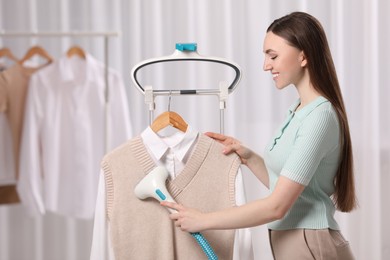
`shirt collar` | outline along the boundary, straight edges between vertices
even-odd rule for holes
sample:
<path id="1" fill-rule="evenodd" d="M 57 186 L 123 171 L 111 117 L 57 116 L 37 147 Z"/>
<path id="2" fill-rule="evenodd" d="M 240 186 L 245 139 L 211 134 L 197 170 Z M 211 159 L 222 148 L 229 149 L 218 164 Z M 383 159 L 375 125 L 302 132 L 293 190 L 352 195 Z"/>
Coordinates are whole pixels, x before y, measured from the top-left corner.
<path id="1" fill-rule="evenodd" d="M 289 109 L 289 114 L 293 114 L 294 113 L 299 119 L 303 119 L 304 118 L 317 107 L 321 104 L 325 102 L 329 102 L 325 97 L 321 96 L 319 96 L 301 109 L 295 112 L 296 108 L 298 107 L 300 103 L 300 99 L 297 100 Z"/>
<path id="2" fill-rule="evenodd" d="M 59 61 L 60 74 L 63 81 L 74 81 L 76 76 L 75 75 L 72 69 L 72 67 L 76 66 L 76 65 L 80 66 L 80 64 L 84 65 L 86 66 L 85 71 L 86 72 L 85 77 L 85 81 L 83 82 L 87 82 L 90 81 L 93 76 L 91 63 L 92 64 L 94 62 L 94 58 L 88 53 L 86 53 L 85 58 L 84 60 L 83 58 L 76 56 L 68 57 L 65 53 Z"/>
<path id="3" fill-rule="evenodd" d="M 177 132 L 170 136 L 166 137 L 159 136 L 157 132 L 156 134 L 149 126 L 141 133 L 141 137 L 145 145 L 152 154 L 157 160 L 160 160 L 170 147 L 178 160 L 182 161 L 189 151 L 196 139 L 198 135 L 198 131 L 195 131 L 189 124 L 185 133 L 181 132 Z"/>

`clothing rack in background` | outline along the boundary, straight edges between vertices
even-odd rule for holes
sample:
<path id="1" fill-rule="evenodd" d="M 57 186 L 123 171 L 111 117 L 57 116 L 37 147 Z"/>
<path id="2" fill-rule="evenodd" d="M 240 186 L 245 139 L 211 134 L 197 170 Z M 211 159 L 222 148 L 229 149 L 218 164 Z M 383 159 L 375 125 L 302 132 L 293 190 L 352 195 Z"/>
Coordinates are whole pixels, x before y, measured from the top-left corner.
<path id="1" fill-rule="evenodd" d="M 14 32 L 0 31 L 0 37 L 5 38 L 11 38 L 34 37 L 40 38 L 49 37 L 55 37 L 60 38 L 67 37 L 76 38 L 80 37 L 97 38 L 103 38 L 104 44 L 104 57 L 105 79 L 105 137 L 105 151 L 108 152 L 110 140 L 109 139 L 108 115 L 109 111 L 109 82 L 108 78 L 109 64 L 109 38 L 113 37 L 117 37 L 121 34 L 115 31 L 105 32 L 79 31 L 70 31 L 66 32 L 58 31 L 53 31 L 31 32 Z"/>

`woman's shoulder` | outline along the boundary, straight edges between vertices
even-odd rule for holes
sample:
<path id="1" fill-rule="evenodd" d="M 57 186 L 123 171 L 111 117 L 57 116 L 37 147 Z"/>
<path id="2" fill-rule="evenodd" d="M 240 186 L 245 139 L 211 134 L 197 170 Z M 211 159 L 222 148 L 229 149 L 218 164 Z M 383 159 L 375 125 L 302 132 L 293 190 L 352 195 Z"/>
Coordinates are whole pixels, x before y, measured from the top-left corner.
<path id="1" fill-rule="evenodd" d="M 321 129 L 328 132 L 328 131 L 336 133 L 339 129 L 339 122 L 337 114 L 335 109 L 331 103 L 332 102 L 326 101 L 319 104 L 308 113 L 306 117 L 302 122 L 306 127 L 315 127 L 317 132 Z"/>
<path id="2" fill-rule="evenodd" d="M 315 107 L 313 109 L 309 115 L 307 116 L 324 117 L 330 117 L 336 119 L 337 119 L 337 114 L 335 109 L 331 102 L 324 98 L 324 101 L 320 103 Z"/>

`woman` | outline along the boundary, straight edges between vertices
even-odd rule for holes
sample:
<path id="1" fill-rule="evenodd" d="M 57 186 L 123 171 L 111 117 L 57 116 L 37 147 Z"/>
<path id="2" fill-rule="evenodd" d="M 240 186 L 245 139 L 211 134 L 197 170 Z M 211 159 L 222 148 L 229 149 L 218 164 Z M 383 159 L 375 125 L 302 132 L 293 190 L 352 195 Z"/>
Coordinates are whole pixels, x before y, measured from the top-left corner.
<path id="1" fill-rule="evenodd" d="M 205 133 L 210 137 L 226 145 L 223 153 L 228 154 L 234 152 L 240 156 L 241 160 L 271 192 L 268 197 L 254 201 L 239 207 L 229 208 L 221 211 L 205 213 L 173 203 L 163 202 L 162 205 L 175 209 L 179 212 L 171 215 L 171 219 L 184 231 L 194 232 L 210 229 L 233 229 L 256 226 L 268 223 L 271 248 L 275 259 L 353 259 L 349 244 L 342 236 L 334 217 L 335 209 L 348 213 L 357 206 L 354 185 L 352 148 L 347 118 L 337 77 L 325 33 L 320 23 L 311 15 L 301 12 L 295 12 L 274 21 L 267 30 L 263 50 L 265 54 L 264 71 L 270 71 L 278 89 L 282 89 L 290 85 L 294 85 L 300 97 L 291 107 L 287 117 L 266 148 L 263 158 L 233 138 L 215 133 Z"/>

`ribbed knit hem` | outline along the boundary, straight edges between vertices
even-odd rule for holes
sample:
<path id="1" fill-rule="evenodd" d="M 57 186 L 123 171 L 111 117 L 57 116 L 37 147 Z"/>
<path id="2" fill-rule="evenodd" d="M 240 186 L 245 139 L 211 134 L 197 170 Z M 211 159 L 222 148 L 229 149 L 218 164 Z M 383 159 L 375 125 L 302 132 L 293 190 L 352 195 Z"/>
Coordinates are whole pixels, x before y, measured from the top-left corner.
<path id="1" fill-rule="evenodd" d="M 108 220 L 109 220 L 111 215 L 112 215 L 112 211 L 114 198 L 114 187 L 112 175 L 111 170 L 108 164 L 104 159 L 101 164 L 101 168 L 102 168 L 104 172 L 106 195 L 106 212 Z"/>
<path id="2" fill-rule="evenodd" d="M 231 154 L 231 156 L 236 156 L 236 159 L 233 161 L 231 169 L 229 173 L 229 188 L 228 186 L 229 194 L 229 199 L 231 203 L 231 206 L 237 206 L 236 201 L 236 184 L 235 186 L 237 174 L 239 168 L 241 164 L 241 159 L 235 154 Z"/>
<path id="3" fill-rule="evenodd" d="M 130 140 L 130 144 L 129 147 L 131 147 L 135 157 L 136 157 L 145 173 L 145 175 L 149 173 L 151 171 L 156 167 L 156 165 L 150 156 L 140 136 L 138 136 Z"/>

